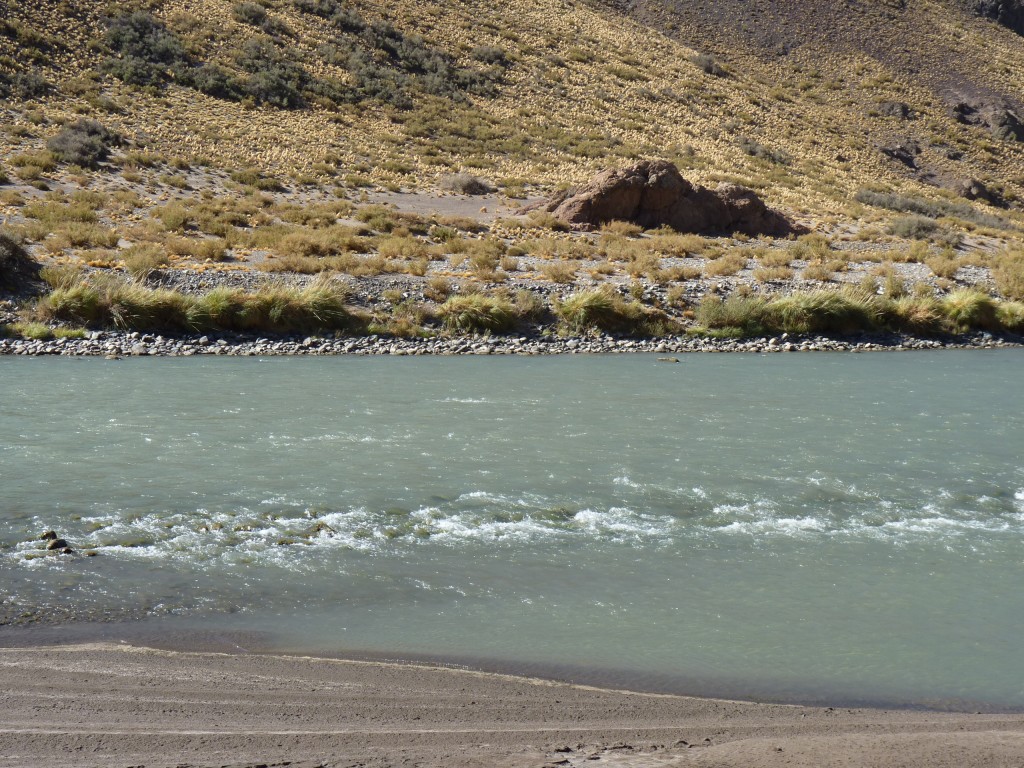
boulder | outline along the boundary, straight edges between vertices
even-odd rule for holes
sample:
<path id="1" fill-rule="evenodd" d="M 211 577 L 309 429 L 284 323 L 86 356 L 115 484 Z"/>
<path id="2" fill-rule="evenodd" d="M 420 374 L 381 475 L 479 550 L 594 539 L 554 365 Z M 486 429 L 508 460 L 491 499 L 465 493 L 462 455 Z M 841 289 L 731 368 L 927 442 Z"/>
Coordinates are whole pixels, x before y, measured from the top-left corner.
<path id="1" fill-rule="evenodd" d="M 604 171 L 581 187 L 530 208 L 545 210 L 577 229 L 590 229 L 615 220 L 631 222 L 645 228 L 667 226 L 680 232 L 729 234 L 739 232 L 749 235 L 786 235 L 797 229 L 782 215 L 768 208 L 752 190 L 726 183 L 712 190 L 691 183 L 682 177 L 675 165 L 666 161 L 643 161 L 625 168 Z"/>

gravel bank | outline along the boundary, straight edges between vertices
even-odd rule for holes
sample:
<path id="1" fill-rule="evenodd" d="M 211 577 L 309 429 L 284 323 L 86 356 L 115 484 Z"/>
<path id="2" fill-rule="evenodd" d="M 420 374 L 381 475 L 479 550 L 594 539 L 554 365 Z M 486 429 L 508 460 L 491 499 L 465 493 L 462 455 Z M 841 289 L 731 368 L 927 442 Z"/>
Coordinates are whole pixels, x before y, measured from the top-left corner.
<path id="1" fill-rule="evenodd" d="M 0 355 L 39 356 L 47 355 L 108 357 L 221 355 L 230 356 L 341 355 L 527 355 L 650 353 L 662 355 L 738 352 L 748 353 L 851 352 L 1024 347 L 1024 337 L 984 333 L 939 339 L 926 339 L 900 335 L 870 336 L 842 338 L 782 336 L 739 340 L 678 337 L 647 339 L 622 339 L 610 337 L 563 338 L 518 336 L 405 339 L 377 336 L 353 337 L 289 336 L 280 338 L 204 335 L 168 336 L 130 332 L 93 331 L 86 338 L 45 340 L 0 339 Z"/>

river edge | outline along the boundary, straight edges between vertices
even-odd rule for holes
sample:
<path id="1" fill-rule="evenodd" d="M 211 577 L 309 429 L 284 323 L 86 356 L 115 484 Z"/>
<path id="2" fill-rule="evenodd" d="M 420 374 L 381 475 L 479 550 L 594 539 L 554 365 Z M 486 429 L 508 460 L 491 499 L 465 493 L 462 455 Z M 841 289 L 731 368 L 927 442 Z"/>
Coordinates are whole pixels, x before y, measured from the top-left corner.
<path id="1" fill-rule="evenodd" d="M 757 767 L 865 765 L 944 766 L 1018 766 L 1024 754 L 1024 715 L 961 714 L 856 708 L 807 707 L 640 693 L 419 664 L 236 653 L 166 651 L 127 644 L 91 643 L 0 649 L 5 696 L 0 699 L 0 766 L 71 766 L 142 764 L 149 766 L 290 764 L 309 768 L 341 765 L 496 766 L 679 766 L 695 764 Z"/>
<path id="2" fill-rule="evenodd" d="M 66 356 L 99 357 L 162 356 L 184 357 L 201 355 L 256 356 L 394 355 L 399 356 L 495 355 L 539 356 L 544 355 L 646 353 L 660 354 L 731 353 L 852 352 L 1024 348 L 1024 335 L 982 332 L 952 337 L 929 338 L 895 334 L 843 337 L 782 335 L 771 337 L 739 339 L 721 339 L 685 336 L 639 339 L 606 336 L 586 337 L 510 336 L 466 336 L 413 339 L 382 336 L 298 336 L 274 337 L 231 334 L 215 335 L 163 335 L 137 332 L 92 331 L 83 338 L 58 338 L 46 340 L 0 338 L 0 356 Z"/>
<path id="3" fill-rule="evenodd" d="M 1024 727 L 1024 707 L 960 698 L 928 698 L 893 695 L 859 696 L 839 690 L 828 692 L 785 687 L 742 679 L 594 665 L 505 658 L 485 655 L 398 651 L 351 647 L 334 650 L 285 642 L 273 631 L 250 627 L 212 626 L 200 616 L 131 611 L 89 619 L 47 610 L 43 621 L 0 623 L 0 655 L 11 650 L 44 650 L 48 648 L 105 645 L 171 654 L 207 654 L 254 657 L 302 659 L 459 671 L 470 674 L 659 697 L 736 702 L 753 706 L 840 710 L 852 709 L 893 712 L 1020 717 Z"/>

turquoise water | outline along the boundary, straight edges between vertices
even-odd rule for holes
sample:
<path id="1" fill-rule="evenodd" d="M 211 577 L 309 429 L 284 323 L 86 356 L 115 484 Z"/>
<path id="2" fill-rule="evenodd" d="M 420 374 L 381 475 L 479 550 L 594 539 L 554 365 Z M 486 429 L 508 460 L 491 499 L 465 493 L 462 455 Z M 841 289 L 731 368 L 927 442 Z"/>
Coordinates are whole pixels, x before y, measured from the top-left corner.
<path id="1" fill-rule="evenodd" d="M 644 356 L 538 358 L 48 359 L 0 359 L 0 595 L 35 615 L 153 617 L 154 631 L 260 631 L 272 647 L 309 652 L 465 660 L 474 665 L 679 692 L 795 701 L 896 703 L 972 709 L 1024 707 L 1024 538 L 1024 423 L 1019 398 L 1024 352 L 1009 350 L 886 354 L 694 355 L 673 366 Z M 42 556 L 38 534 L 51 528 L 94 557 Z M 0 628 L 8 643 L 22 629 Z"/>

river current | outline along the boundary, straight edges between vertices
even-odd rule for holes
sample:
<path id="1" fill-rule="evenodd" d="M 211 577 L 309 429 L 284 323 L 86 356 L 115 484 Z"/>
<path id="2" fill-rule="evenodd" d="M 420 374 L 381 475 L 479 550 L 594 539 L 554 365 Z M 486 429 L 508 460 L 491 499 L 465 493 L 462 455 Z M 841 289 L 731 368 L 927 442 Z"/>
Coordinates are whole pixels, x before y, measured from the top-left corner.
<path id="1" fill-rule="evenodd" d="M 1020 399 L 1024 351 L 1004 350 L 858 354 L 690 355 L 673 365 L 649 356 L 370 358 L 0 359 L 0 592 L 7 616 L 56 617 L 64 623 L 119 617 L 154 631 L 259 633 L 266 647 L 299 652 L 460 661 L 474 666 L 653 690 L 787 701 L 888 704 L 974 709 L 1024 709 L 1024 421 Z M 76 549 L 75 555 L 47 554 L 40 533 L 53 529 Z M 29 630 L 0 626 L 0 641 L 17 643 Z"/>

